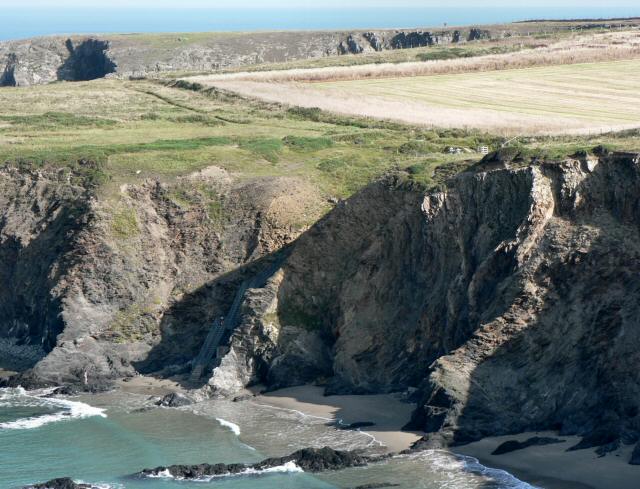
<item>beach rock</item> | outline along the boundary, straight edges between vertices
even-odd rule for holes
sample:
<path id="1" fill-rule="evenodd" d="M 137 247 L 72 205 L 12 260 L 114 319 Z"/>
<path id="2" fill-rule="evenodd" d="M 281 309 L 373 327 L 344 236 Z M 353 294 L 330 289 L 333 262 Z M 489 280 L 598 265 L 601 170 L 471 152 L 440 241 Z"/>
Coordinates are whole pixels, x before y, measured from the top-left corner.
<path id="1" fill-rule="evenodd" d="M 376 423 L 368 421 L 365 421 L 361 422 L 356 422 L 345 425 L 343 424 L 339 424 L 337 425 L 339 429 L 344 430 L 356 430 L 362 428 L 375 426 L 377 424 Z"/>
<path id="2" fill-rule="evenodd" d="M 640 465 L 640 442 L 638 442 L 635 447 L 633 451 L 630 459 L 629 464 L 634 465 Z"/>
<path id="3" fill-rule="evenodd" d="M 582 438 L 580 442 L 568 448 L 567 451 L 573 451 L 586 449 L 596 447 L 601 447 L 616 443 L 619 447 L 620 434 L 616 426 L 612 426 L 610 427 L 599 428 L 589 433 Z"/>
<path id="4" fill-rule="evenodd" d="M 263 470 L 284 465 L 293 462 L 298 467 L 306 472 L 318 472 L 330 470 L 338 470 L 350 467 L 366 466 L 370 459 L 356 452 L 334 450 L 328 447 L 320 448 L 308 448 L 297 451 L 288 456 L 267 459 L 255 464 L 222 464 L 176 465 L 165 467 L 158 467 L 154 469 L 146 469 L 136 475 L 141 476 L 155 476 L 167 472 L 173 476 L 187 479 L 191 479 L 215 475 L 232 474 L 237 474 L 250 469 L 255 470 Z"/>
<path id="5" fill-rule="evenodd" d="M 380 483 L 373 483 L 357 486 L 350 489 L 375 489 L 391 487 L 400 487 L 400 484 L 391 483 L 387 482 L 384 482 Z"/>
<path id="6" fill-rule="evenodd" d="M 37 484 L 30 486 L 25 486 L 25 489 L 94 489 L 95 486 L 88 484 L 80 483 L 76 483 L 70 478 L 57 478 L 44 483 Z"/>
<path id="7" fill-rule="evenodd" d="M 155 402 L 155 405 L 165 407 L 180 407 L 189 405 L 193 404 L 193 400 L 181 393 L 171 393 L 166 395 L 159 400 Z"/>
<path id="8" fill-rule="evenodd" d="M 561 443 L 565 442 L 565 440 L 547 437 L 532 437 L 523 442 L 512 440 L 507 441 L 499 445 L 490 455 L 500 455 L 527 448 L 533 446 L 542 446 Z"/>

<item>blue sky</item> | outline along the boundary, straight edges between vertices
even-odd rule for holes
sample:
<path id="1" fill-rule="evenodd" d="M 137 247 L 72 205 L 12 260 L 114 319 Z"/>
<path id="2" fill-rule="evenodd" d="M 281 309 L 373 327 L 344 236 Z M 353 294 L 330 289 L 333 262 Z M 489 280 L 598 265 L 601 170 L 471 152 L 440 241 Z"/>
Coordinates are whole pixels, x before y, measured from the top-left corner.
<path id="1" fill-rule="evenodd" d="M 65 0 L 21 0 L 17 2 L 13 0 L 0 0 L 0 7 L 52 7 L 56 8 L 65 7 L 86 7 L 177 8 L 288 8 L 296 7 L 307 8 L 314 8 L 309 0 L 237 0 L 231 3 L 227 0 Z M 412 7 L 482 7 L 533 7 L 531 0 L 453 0 L 446 2 L 439 0 L 322 0 L 312 4 L 318 8 L 333 8 Z M 593 7 L 637 7 L 639 0 L 537 0 L 534 8 Z"/>

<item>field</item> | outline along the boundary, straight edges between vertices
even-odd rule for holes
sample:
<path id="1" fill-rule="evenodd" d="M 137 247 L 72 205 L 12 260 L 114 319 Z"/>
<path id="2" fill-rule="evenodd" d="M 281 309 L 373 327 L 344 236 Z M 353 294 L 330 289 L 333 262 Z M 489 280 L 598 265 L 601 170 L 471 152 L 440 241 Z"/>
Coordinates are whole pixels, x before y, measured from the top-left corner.
<path id="1" fill-rule="evenodd" d="M 478 144 L 498 145 L 500 140 L 491 135 L 462 131 L 423 131 L 402 125 L 287 108 L 243 99 L 216 91 L 200 91 L 141 80 L 125 81 L 113 79 L 76 83 L 63 83 L 27 88 L 4 88 L 0 93 L 0 161 L 19 165 L 69 167 L 82 171 L 77 161 L 86 160 L 98 163 L 99 174 L 90 176 L 108 192 L 116 193 L 122 183 L 142 182 L 150 177 L 168 181 L 213 165 L 223 168 L 240 178 L 252 178 L 258 176 L 301 176 L 316 185 L 327 196 L 346 197 L 383 173 L 393 169 L 411 169 L 411 178 L 430 184 L 435 167 L 461 161 L 470 155 L 449 155 L 444 152 L 449 145 L 476 148 Z"/>
<path id="2" fill-rule="evenodd" d="M 117 196 L 121 184 L 142 182 L 150 178 L 168 181 L 214 165 L 243 180 L 263 176 L 298 176 L 315 185 L 326 197 L 345 198 L 386 172 L 400 172 L 407 180 L 429 187 L 440 186 L 452 175 L 477 162 L 479 145 L 495 150 L 505 146 L 522 153 L 553 159 L 600 145 L 633 150 L 640 146 L 639 131 L 613 133 L 608 130 L 640 125 L 640 60 L 627 59 L 635 48 L 633 44 L 593 43 L 597 36 L 580 36 L 595 47 L 587 48 L 589 57 L 623 52 L 619 61 L 538 66 L 536 49 L 546 49 L 544 61 L 565 59 L 567 48 L 558 50 L 557 44 L 515 52 L 468 57 L 464 53 L 483 54 L 488 45 L 453 48 L 403 50 L 408 60 L 429 53 L 448 59 L 423 63 L 408 63 L 289 70 L 269 64 L 264 72 L 211 75 L 186 80 L 104 79 L 78 83 L 60 82 L 42 86 L 0 89 L 0 162 L 27 167 L 65 167 L 99 188 L 104 196 Z M 328 78 L 326 72 L 389 73 L 390 67 L 403 73 L 414 64 L 433 73 L 427 76 Z M 507 63 L 533 63 L 532 68 L 487 70 L 487 59 Z M 604 33 L 611 40 L 623 36 L 637 37 L 637 32 Z M 300 82 L 295 76 L 313 77 L 319 72 L 323 74 L 315 81 Z M 570 135 L 565 132 L 587 132 Z"/>
<path id="3" fill-rule="evenodd" d="M 536 134 L 590 134 L 621 130 L 640 126 L 640 38 L 637 32 L 621 32 L 587 37 L 521 52 L 421 63 L 412 63 L 248 73 L 194 77 L 189 80 L 274 102 L 307 107 L 317 107 L 338 113 L 387 119 L 434 127 L 479 129 L 503 135 Z"/>

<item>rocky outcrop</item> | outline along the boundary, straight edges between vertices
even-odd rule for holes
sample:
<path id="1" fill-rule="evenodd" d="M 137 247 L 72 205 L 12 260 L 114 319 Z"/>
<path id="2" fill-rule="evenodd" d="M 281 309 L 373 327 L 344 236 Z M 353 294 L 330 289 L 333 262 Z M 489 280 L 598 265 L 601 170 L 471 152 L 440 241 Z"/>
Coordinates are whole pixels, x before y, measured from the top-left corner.
<path id="1" fill-rule="evenodd" d="M 16 86 L 17 84 L 15 74 L 17 63 L 17 56 L 13 53 L 9 53 L 6 60 L 6 64 L 3 71 L 0 75 L 0 87 L 9 86 Z"/>
<path id="2" fill-rule="evenodd" d="M 467 38 L 468 41 L 473 41 L 486 40 L 491 39 L 491 31 L 484 29 L 476 28 L 472 28 L 469 32 Z"/>
<path id="3" fill-rule="evenodd" d="M 631 465 L 640 465 L 640 442 L 638 442 L 635 447 L 632 453 L 632 455 L 629 462 Z"/>
<path id="4" fill-rule="evenodd" d="M 2 170 L 0 181 L 0 278 L 16 288 L 0 290 L 0 360 L 5 368 L 25 371 L 17 381 L 26 385 L 76 383 L 89 388 L 108 379 L 141 373 L 188 371 L 214 318 L 227 311 L 236 287 L 251 270 L 249 265 L 292 241 L 325 205 L 311 186 L 293 178 L 268 178 L 236 182 L 222 170 L 211 168 L 167 185 L 152 180 L 140 185 L 126 185 L 112 198 L 102 200 L 63 171 L 26 171 L 9 168 Z"/>
<path id="5" fill-rule="evenodd" d="M 633 373 L 639 362 L 640 327 L 637 321 L 640 286 L 635 278 L 640 271 L 640 168 L 638 155 L 621 153 L 532 164 L 488 157 L 481 165 L 452 179 L 446 191 L 427 194 L 402 180 L 387 179 L 372 185 L 338 207 L 297 240 L 280 273 L 256 305 L 246 302 L 246 319 L 231 340 L 231 354 L 223 359 L 211 382 L 240 367 L 245 379 L 281 386 L 329 379 L 328 392 L 369 393 L 417 388 L 422 399 L 409 427 L 438 435 L 444 444 L 461 444 L 487 436 L 548 429 L 584 436 L 588 446 L 635 441 L 640 433 L 640 385 Z"/>
<path id="6" fill-rule="evenodd" d="M 164 396 L 160 399 L 153 403 L 157 406 L 164 407 L 182 407 L 193 404 L 193 400 L 183 394 L 179 393 L 171 393 Z"/>
<path id="7" fill-rule="evenodd" d="M 455 445 L 494 435 L 546 430 L 584 437 L 577 449 L 636 443 L 640 436 L 640 382 L 635 374 L 640 358 L 640 155 L 599 151 L 597 156 L 580 155 L 561 161 L 529 161 L 507 152 L 491 156 L 451 180 L 443 191 L 430 192 L 399 175 L 380 180 L 338 205 L 308 230 L 292 224 L 323 209 L 315 193 L 296 180 L 260 179 L 249 183 L 237 182 L 218 170 L 169 187 L 155 182 L 123 187 L 117 203 L 99 201 L 71 183 L 61 186 L 51 176 L 5 170 L 6 191 L 2 191 L 3 278 L 34 288 L 24 300 L 4 294 L 2 336 L 45 355 L 31 370 L 38 378 L 56 382 L 112 377 L 140 372 L 168 375 L 188 370 L 214 318 L 227 313 L 241 283 L 276 263 L 272 275 L 242 294 L 236 326 L 205 388 L 211 395 L 232 395 L 245 386 L 261 382 L 272 388 L 318 381 L 328 385 L 328 393 L 376 393 L 411 389 L 419 402 L 409 427 L 429 433 L 419 446 Z M 32 246 L 45 260 L 24 260 Z M 224 209 L 224 221 L 207 213 L 207 209 Z M 33 244 L 46 239 L 46 251 Z M 182 205 L 171 199 L 178 189 Z"/>
<path id="8" fill-rule="evenodd" d="M 552 444 L 563 443 L 565 440 L 547 437 L 532 437 L 522 442 L 515 440 L 509 440 L 499 445 L 490 455 L 500 455 L 524 449 L 533 446 L 544 446 Z"/>
<path id="9" fill-rule="evenodd" d="M 79 483 L 74 482 L 71 478 L 57 478 L 44 483 L 37 484 L 30 486 L 25 486 L 24 489 L 93 489 L 97 487 L 89 484 Z"/>
<path id="10" fill-rule="evenodd" d="M 288 464 L 295 464 L 295 467 L 304 471 L 314 473 L 332 470 L 338 470 L 351 467 L 359 467 L 367 465 L 371 459 L 353 451 L 337 451 L 327 447 L 319 449 L 309 448 L 299 450 L 288 456 L 267 459 L 255 464 L 223 464 L 175 465 L 167 467 L 158 467 L 154 469 L 146 469 L 136 475 L 143 477 L 153 477 L 169 475 L 173 477 L 187 480 L 192 479 L 200 479 L 211 476 L 230 475 L 266 470 L 271 468 L 284 466 Z"/>

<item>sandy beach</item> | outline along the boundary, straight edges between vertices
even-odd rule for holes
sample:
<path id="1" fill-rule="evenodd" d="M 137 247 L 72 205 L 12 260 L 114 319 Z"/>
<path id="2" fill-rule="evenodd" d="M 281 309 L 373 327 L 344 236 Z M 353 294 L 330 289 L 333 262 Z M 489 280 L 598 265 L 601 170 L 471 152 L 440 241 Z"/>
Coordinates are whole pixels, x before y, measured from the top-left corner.
<path id="1" fill-rule="evenodd" d="M 312 416 L 316 416 L 348 424 L 360 422 L 374 422 L 374 426 L 361 429 L 373 436 L 391 452 L 396 452 L 409 448 L 411 444 L 421 437 L 421 433 L 401 431 L 402 426 L 407 423 L 415 406 L 411 404 L 402 402 L 392 395 L 355 395 L 323 396 L 323 387 L 311 386 L 300 386 L 280 390 L 260 395 L 254 400 L 256 402 L 286 409 L 296 410 Z"/>
<path id="2" fill-rule="evenodd" d="M 554 432 L 542 432 L 490 438 L 451 450 L 455 453 L 475 457 L 485 466 L 504 470 L 537 487 L 548 489 L 640 489 L 640 467 L 628 465 L 633 446 L 624 446 L 617 451 L 600 458 L 592 449 L 569 452 L 565 450 L 579 441 L 579 437 L 560 437 Z M 362 429 L 385 445 L 389 451 L 397 452 L 406 449 L 423 435 L 421 433 L 401 431 L 402 427 L 410 418 L 414 405 L 402 402 L 391 395 L 345 395 L 324 397 L 322 387 L 302 386 L 275 391 L 257 396 L 255 401 L 273 406 L 301 411 L 306 414 L 349 423 L 364 421 L 375 422 L 375 426 Z M 559 437 L 566 442 L 552 445 L 533 447 L 497 456 L 491 455 L 497 446 L 506 441 L 515 439 L 522 441 L 534 436 Z"/>
<path id="3" fill-rule="evenodd" d="M 489 438 L 464 446 L 456 447 L 451 451 L 476 458 L 484 465 L 505 470 L 519 478 L 539 487 L 550 489 L 640 489 L 640 467 L 627 464 L 634 447 L 626 446 L 601 458 L 591 449 L 568 452 L 565 450 L 580 441 L 579 437 L 565 436 L 559 437 L 555 432 L 540 432 Z M 556 437 L 567 441 L 563 443 L 544 446 L 536 446 L 501 455 L 490 455 L 504 441 L 513 440 L 523 441 L 533 436 Z"/>
<path id="4" fill-rule="evenodd" d="M 120 390 L 127 393 L 155 396 L 162 396 L 176 392 L 185 392 L 178 382 L 170 379 L 160 379 L 148 376 L 140 375 L 139 376 L 131 377 L 124 379 L 120 379 L 115 382 L 115 386 Z"/>

